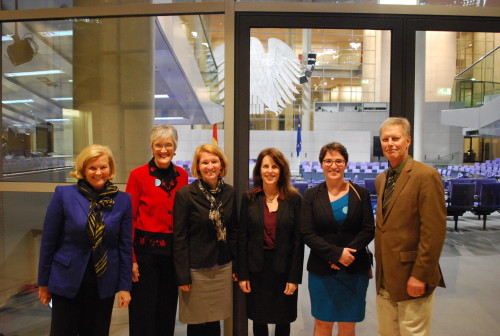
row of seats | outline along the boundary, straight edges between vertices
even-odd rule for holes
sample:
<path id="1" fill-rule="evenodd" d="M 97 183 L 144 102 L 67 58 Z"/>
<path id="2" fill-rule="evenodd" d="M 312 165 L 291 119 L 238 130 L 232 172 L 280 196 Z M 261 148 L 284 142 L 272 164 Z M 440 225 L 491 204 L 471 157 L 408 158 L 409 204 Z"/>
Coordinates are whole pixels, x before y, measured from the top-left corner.
<path id="1" fill-rule="evenodd" d="M 475 179 L 467 178 L 451 178 L 453 179 L 443 180 L 443 185 L 445 192 L 447 211 L 448 216 L 453 216 L 455 223 L 455 230 L 458 230 L 458 218 L 468 211 L 470 211 L 479 217 L 483 216 L 483 229 L 486 229 L 486 224 L 487 216 L 496 211 L 500 211 L 500 182 L 492 178 L 479 178 Z M 370 193 L 371 201 L 375 210 L 377 199 L 377 192 L 375 188 L 375 177 L 354 181 L 358 184 L 365 187 Z M 308 188 L 312 187 L 324 182 L 324 179 L 314 180 L 310 182 L 306 181 L 299 181 L 292 177 L 292 183 L 299 191 L 303 195 Z M 253 187 L 253 181 L 250 177 L 249 182 L 249 188 Z M 189 183 L 196 180 L 190 176 Z"/>
<path id="2" fill-rule="evenodd" d="M 500 182 L 492 181 L 481 181 L 478 179 L 475 183 L 467 182 L 451 182 L 448 188 L 447 211 L 449 216 L 453 216 L 455 223 L 455 230 L 458 230 L 458 217 L 469 211 L 478 216 L 478 220 L 483 215 L 483 229 L 486 229 L 486 224 L 487 216 L 500 209 Z M 478 193 L 475 192 L 479 189 Z"/>
<path id="3" fill-rule="evenodd" d="M 483 229 L 486 229 L 486 224 L 487 216 L 500 209 L 500 183 L 494 178 L 479 178 L 475 179 L 467 178 L 453 178 L 455 179 L 443 180 L 443 185 L 445 192 L 447 211 L 448 216 L 453 216 L 455 223 L 455 230 L 458 230 L 458 217 L 463 215 L 465 212 L 470 211 L 479 217 L 483 216 Z M 363 182 L 364 187 L 370 191 L 372 203 L 377 201 L 377 193 L 375 187 L 375 178 L 366 178 Z"/>
<path id="4" fill-rule="evenodd" d="M 44 170 L 53 168 L 72 167 L 72 162 L 64 158 L 52 157 L 17 157 L 15 158 L 4 158 L 3 161 L 3 166 L 2 166 L 4 174 L 25 172 L 31 171 Z"/>
<path id="5" fill-rule="evenodd" d="M 482 163 L 477 162 L 472 165 L 450 165 L 446 168 L 437 168 L 438 172 L 440 172 L 442 176 L 447 178 L 456 177 L 471 177 L 475 176 L 490 177 L 500 178 L 500 158 L 497 158 L 493 160 L 487 160 Z"/>

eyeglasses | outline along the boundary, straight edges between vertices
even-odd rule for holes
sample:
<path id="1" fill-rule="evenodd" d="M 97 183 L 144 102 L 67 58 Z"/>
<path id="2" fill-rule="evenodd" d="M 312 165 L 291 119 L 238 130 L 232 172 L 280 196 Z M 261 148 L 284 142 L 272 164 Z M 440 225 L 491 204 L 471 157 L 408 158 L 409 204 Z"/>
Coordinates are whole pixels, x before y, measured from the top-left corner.
<path id="1" fill-rule="evenodd" d="M 327 166 L 331 166 L 334 162 L 336 166 L 340 167 L 345 165 L 346 161 L 344 160 L 339 159 L 335 160 L 325 159 L 327 160 L 323 160 L 322 163 Z"/>
<path id="2" fill-rule="evenodd" d="M 169 149 L 170 149 L 174 148 L 174 144 L 172 143 L 167 143 L 163 145 L 164 144 L 159 143 L 155 143 L 153 146 L 156 148 L 154 149 L 158 149 L 160 150 L 164 148 Z"/>

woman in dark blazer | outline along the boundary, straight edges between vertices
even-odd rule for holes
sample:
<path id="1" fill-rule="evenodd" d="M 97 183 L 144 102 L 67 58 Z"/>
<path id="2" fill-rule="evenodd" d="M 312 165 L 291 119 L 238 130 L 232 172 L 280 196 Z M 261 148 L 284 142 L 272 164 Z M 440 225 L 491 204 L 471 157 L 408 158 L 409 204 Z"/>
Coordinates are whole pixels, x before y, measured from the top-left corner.
<path id="1" fill-rule="evenodd" d="M 219 147 L 211 144 L 206 144 L 198 147 L 195 152 L 192 165 L 192 176 L 199 178 L 191 184 L 179 189 L 175 197 L 174 208 L 174 235 L 173 254 L 179 292 L 179 321 L 188 324 L 186 334 L 207 336 L 220 335 L 220 321 L 232 316 L 232 278 L 235 274 L 232 270 L 232 260 L 236 253 L 236 239 L 234 231 L 236 223 L 236 208 L 234 188 L 224 182 L 222 178 L 227 174 L 228 160 Z"/>
<path id="2" fill-rule="evenodd" d="M 70 174 L 78 179 L 77 185 L 73 185 L 56 187 L 54 196 L 48 207 L 43 228 L 38 275 L 39 297 L 43 304 L 48 305 L 52 298 L 52 311 L 51 336 L 59 335 L 63 336 L 82 335 L 95 336 L 108 335 L 115 294 L 118 292 L 118 307 L 126 307 L 130 301 L 130 295 L 132 271 L 132 240 L 131 203 L 129 195 L 120 191 L 110 181 L 115 175 L 115 163 L 111 152 L 107 146 L 92 145 L 82 150 L 76 160 L 75 171 Z"/>
<path id="3" fill-rule="evenodd" d="M 290 322 L 296 321 L 297 313 L 297 290 L 302 278 L 303 260 L 304 249 L 300 235 L 300 215 L 301 197 L 297 190 L 291 185 L 291 176 L 287 160 L 281 152 L 274 148 L 268 148 L 260 152 L 253 171 L 254 187 L 244 195 L 242 199 L 238 232 L 238 276 L 240 288 L 246 293 L 247 315 L 253 322 L 253 332 L 255 336 L 268 335 L 268 324 L 276 324 L 275 335 L 290 335 Z"/>
<path id="4" fill-rule="evenodd" d="M 325 177 L 325 182 L 308 190 L 304 197 L 301 216 L 302 220 L 301 226 L 304 242 L 309 246 L 311 251 L 307 265 L 312 314 L 315 319 L 314 335 L 331 335 L 334 322 L 338 322 L 338 336 L 355 335 L 355 323 L 363 320 L 365 313 L 365 302 L 371 265 L 367 247 L 374 235 L 374 217 L 369 192 L 358 185 L 345 181 L 344 174 L 348 160 L 348 153 L 344 146 L 339 143 L 333 142 L 322 147 L 319 157 Z"/>

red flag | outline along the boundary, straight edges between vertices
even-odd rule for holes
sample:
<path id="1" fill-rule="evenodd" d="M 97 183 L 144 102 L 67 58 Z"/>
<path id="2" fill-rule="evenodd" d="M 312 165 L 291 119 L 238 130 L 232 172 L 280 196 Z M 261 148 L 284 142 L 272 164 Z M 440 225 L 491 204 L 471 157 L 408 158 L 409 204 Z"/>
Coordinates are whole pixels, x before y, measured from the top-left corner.
<path id="1" fill-rule="evenodd" d="M 217 124 L 213 124 L 212 142 L 212 144 L 217 145 L 218 145 L 218 141 L 217 128 Z"/>

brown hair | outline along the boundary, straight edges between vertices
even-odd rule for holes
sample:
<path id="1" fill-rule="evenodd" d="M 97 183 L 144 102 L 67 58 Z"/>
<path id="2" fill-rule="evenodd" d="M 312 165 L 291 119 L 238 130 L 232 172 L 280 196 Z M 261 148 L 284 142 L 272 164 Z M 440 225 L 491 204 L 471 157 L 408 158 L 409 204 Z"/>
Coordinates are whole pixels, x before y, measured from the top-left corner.
<path id="1" fill-rule="evenodd" d="M 347 165 L 349 155 L 348 154 L 347 149 L 341 143 L 337 142 L 332 142 L 323 146 L 320 151 L 319 156 L 319 163 L 322 164 L 324 158 L 329 151 L 336 151 L 340 153 L 343 157 L 345 160 Z"/>
<path id="2" fill-rule="evenodd" d="M 298 191 L 292 186 L 291 181 L 291 175 L 289 167 L 288 161 L 282 153 L 282 152 L 275 148 L 266 148 L 260 152 L 257 158 L 256 163 L 253 170 L 253 174 L 254 186 L 249 192 L 250 197 L 254 200 L 257 190 L 263 188 L 263 183 L 261 174 L 261 170 L 262 162 L 265 156 L 269 156 L 278 165 L 280 172 L 278 183 L 278 189 L 281 194 L 283 194 L 284 198 L 287 199 L 294 194 L 298 194 Z"/>

